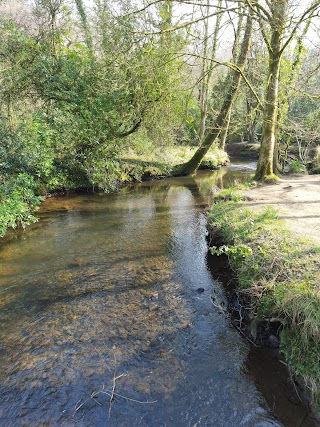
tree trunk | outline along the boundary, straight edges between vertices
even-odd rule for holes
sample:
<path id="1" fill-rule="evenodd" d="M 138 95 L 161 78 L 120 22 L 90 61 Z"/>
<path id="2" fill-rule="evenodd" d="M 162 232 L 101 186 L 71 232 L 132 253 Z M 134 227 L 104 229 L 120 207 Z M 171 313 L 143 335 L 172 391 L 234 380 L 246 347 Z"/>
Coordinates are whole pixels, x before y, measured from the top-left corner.
<path id="1" fill-rule="evenodd" d="M 263 116 L 263 126 L 261 146 L 255 177 L 258 180 L 262 180 L 269 176 L 273 177 L 274 173 L 275 149 L 277 128 L 278 106 L 279 84 L 279 79 L 281 59 L 282 54 L 281 43 L 282 38 L 285 28 L 288 0 L 278 0 L 272 3 L 272 20 L 271 25 L 272 31 L 269 49 L 268 84 L 267 83 L 265 106 Z"/>
<path id="2" fill-rule="evenodd" d="M 311 23 L 311 19 L 309 18 L 306 23 L 301 34 L 297 37 L 297 45 L 295 49 L 295 56 L 292 63 L 290 71 L 285 70 L 287 83 L 286 88 L 281 94 L 281 89 L 279 86 L 279 92 L 278 99 L 276 131 L 275 133 L 276 137 L 274 153 L 273 173 L 276 174 L 281 170 L 283 171 L 283 169 L 286 159 L 285 160 L 281 158 L 281 141 L 279 137 L 279 131 L 285 124 L 287 118 L 289 103 L 289 99 L 290 93 L 294 88 L 294 82 L 297 76 L 297 70 L 301 67 L 302 63 L 303 45 L 303 40 L 306 35 Z M 286 158 L 287 155 L 287 146 L 288 140 L 286 140 L 284 150 Z M 281 79 L 281 70 L 280 75 L 279 79 Z M 290 91 L 288 94 L 288 89 Z"/>
<path id="3" fill-rule="evenodd" d="M 229 129 L 231 118 L 231 108 L 230 108 L 225 120 L 222 131 L 221 130 L 220 138 L 219 147 L 221 150 L 225 150 L 225 147 Z"/>
<path id="4" fill-rule="evenodd" d="M 257 110 L 257 103 L 254 105 L 252 101 L 247 100 L 247 118 L 246 131 L 247 141 L 250 145 L 251 144 L 257 143 L 257 137 L 256 130 L 259 114 Z"/>
<path id="5" fill-rule="evenodd" d="M 211 130 L 204 139 L 192 158 L 177 171 L 177 174 L 184 175 L 188 175 L 194 173 L 198 168 L 203 158 L 207 153 L 213 144 L 214 144 L 221 133 L 236 96 L 240 85 L 241 75 L 238 71 L 230 70 L 230 80 L 229 88 L 219 114 L 214 123 Z M 244 37 L 242 43 L 237 66 L 241 71 L 244 67 L 251 44 L 252 22 L 250 14 L 247 19 Z"/>
<path id="6" fill-rule="evenodd" d="M 200 121 L 200 125 L 198 138 L 200 145 L 205 135 L 207 113 L 208 107 L 208 92 L 209 80 L 208 73 L 209 75 L 208 66 L 208 61 L 207 57 L 208 53 L 208 17 L 204 22 L 204 43 L 202 55 L 203 55 L 202 64 L 202 78 L 201 83 L 199 89 L 199 105 L 201 114 Z M 209 13 L 209 5 L 207 5 L 206 10 L 207 16 Z"/>
<path id="7" fill-rule="evenodd" d="M 207 103 L 200 108 L 201 112 L 200 123 L 199 135 L 198 133 L 199 142 L 201 143 L 204 137 L 206 128 L 207 109 Z"/>
<path id="8" fill-rule="evenodd" d="M 272 176 L 274 172 L 273 166 L 274 160 L 274 151 L 276 139 L 276 128 L 278 96 L 279 74 L 281 58 L 281 54 L 270 54 L 268 78 L 268 84 L 266 92 L 266 103 L 263 118 L 263 129 L 261 145 L 258 163 L 255 178 L 259 180 L 263 179 L 267 176 Z"/>
<path id="9" fill-rule="evenodd" d="M 208 55 L 210 55 L 212 59 L 216 56 L 216 52 L 218 43 L 218 39 L 222 16 L 222 12 L 217 15 L 214 31 L 212 43 L 212 47 L 210 50 L 208 44 L 210 36 L 209 35 L 209 18 L 204 20 L 204 33 L 203 35 L 204 39 L 202 66 L 202 78 L 201 83 L 199 89 L 199 106 L 201 114 L 200 119 L 200 124 L 198 136 L 199 144 L 201 144 L 205 135 L 206 129 L 206 122 L 208 110 L 208 105 L 209 87 L 212 75 L 214 68 L 208 59 Z M 209 0 L 206 9 L 205 13 L 209 16 L 210 6 L 210 0 Z M 218 0 L 218 10 L 220 10 L 222 5 L 222 0 Z"/>
<path id="10" fill-rule="evenodd" d="M 75 0 L 76 5 L 78 13 L 80 17 L 83 30 L 87 47 L 89 50 L 91 56 L 93 56 L 93 45 L 91 33 L 87 18 L 86 12 L 84 7 L 83 0 Z"/>

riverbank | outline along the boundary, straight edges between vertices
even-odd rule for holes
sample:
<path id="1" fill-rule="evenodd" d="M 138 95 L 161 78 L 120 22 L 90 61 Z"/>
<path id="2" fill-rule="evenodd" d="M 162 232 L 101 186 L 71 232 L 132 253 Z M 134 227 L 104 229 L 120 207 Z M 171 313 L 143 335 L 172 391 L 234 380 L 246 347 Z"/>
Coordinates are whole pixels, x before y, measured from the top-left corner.
<path id="1" fill-rule="evenodd" d="M 5 178 L 0 176 L 0 238 L 5 236 L 8 229 L 23 228 L 38 220 L 34 214 L 43 200 L 50 194 L 83 191 L 89 192 L 102 191 L 109 192 L 116 191 L 129 183 L 169 176 L 176 165 L 186 162 L 191 158 L 197 147 L 170 145 L 155 149 L 143 147 L 143 149 L 129 150 L 117 161 L 117 167 L 112 166 L 114 170 L 110 172 L 106 166 L 105 175 L 107 176 L 109 171 L 113 178 L 100 177 L 101 185 L 94 182 L 90 176 L 83 176 L 79 173 L 65 180 L 55 180 L 50 184 L 41 181 L 40 177 L 22 173 Z M 214 146 L 207 154 L 202 163 L 202 168 L 214 169 L 229 162 L 228 155 Z"/>
<path id="2" fill-rule="evenodd" d="M 313 176 L 305 176 L 281 180 L 277 184 L 261 186 L 240 192 L 228 191 L 220 193 L 209 215 L 210 222 L 215 232 L 215 239 L 211 244 L 217 246 L 212 249 L 213 254 L 226 254 L 236 279 L 236 293 L 249 309 L 247 313 L 251 320 L 250 334 L 253 340 L 262 340 L 263 335 L 269 333 L 272 346 L 280 339 L 280 347 L 291 370 L 298 380 L 304 383 L 311 396 L 313 407 L 319 410 L 320 400 L 320 368 L 319 364 L 320 344 L 320 220 L 318 216 L 320 200 L 320 178 Z"/>

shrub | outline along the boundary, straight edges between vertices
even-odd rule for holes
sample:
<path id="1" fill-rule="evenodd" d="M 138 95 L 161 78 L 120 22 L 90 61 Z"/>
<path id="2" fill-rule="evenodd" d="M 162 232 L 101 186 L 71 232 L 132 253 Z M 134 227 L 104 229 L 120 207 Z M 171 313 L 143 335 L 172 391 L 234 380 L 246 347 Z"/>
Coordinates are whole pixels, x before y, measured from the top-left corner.
<path id="1" fill-rule="evenodd" d="M 33 211 L 37 209 L 38 204 L 41 202 L 42 198 L 35 195 L 34 190 L 36 185 L 32 177 L 26 174 L 20 174 L 16 176 L 8 178 L 2 178 L 0 185 L 0 238 L 5 235 L 8 228 L 16 228 L 18 225 L 23 227 L 26 225 L 37 221 L 37 218 L 33 215 Z"/>

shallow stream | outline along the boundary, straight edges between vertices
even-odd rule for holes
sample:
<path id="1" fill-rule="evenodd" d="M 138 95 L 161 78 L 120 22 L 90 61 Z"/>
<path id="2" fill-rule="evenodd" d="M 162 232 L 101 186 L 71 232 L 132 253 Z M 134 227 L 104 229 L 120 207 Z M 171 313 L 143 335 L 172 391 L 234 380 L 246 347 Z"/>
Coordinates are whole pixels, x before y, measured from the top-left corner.
<path id="1" fill-rule="evenodd" d="M 252 165 L 225 168 L 214 172 L 200 172 L 194 177 L 168 179 L 129 186 L 117 194 L 83 194 L 47 198 L 38 213 L 40 221 L 23 232 L 12 233 L 0 246 L 0 383 L 0 425 L 5 427 L 28 426 L 206 426 L 223 427 L 314 426 L 305 407 L 289 396 L 278 406 L 272 391 L 265 386 L 277 372 L 270 365 L 270 360 L 261 360 L 211 301 L 212 294 L 221 303 L 225 298 L 223 286 L 214 279 L 207 262 L 206 221 L 205 211 L 218 187 L 228 186 L 236 180 L 241 180 L 252 170 Z M 288 381 L 279 377 L 275 382 Z"/>

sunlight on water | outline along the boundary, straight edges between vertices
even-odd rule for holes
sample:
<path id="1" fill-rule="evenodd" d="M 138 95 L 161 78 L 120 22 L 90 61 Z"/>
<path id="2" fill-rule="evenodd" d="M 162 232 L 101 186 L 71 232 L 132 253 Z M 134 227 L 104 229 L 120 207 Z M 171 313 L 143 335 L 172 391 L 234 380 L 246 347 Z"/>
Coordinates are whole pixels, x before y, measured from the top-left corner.
<path id="1" fill-rule="evenodd" d="M 213 280 L 206 264 L 206 217 L 203 212 L 218 187 L 240 178 L 221 170 L 214 173 L 200 173 L 194 178 L 190 177 L 144 183 L 138 186 L 129 186 L 117 195 L 89 194 L 48 198 L 39 212 L 40 222 L 2 242 L 0 250 L 1 264 L 0 289 L 1 327 L 0 361 L 1 397 L 0 426 L 54 426 L 58 425 L 101 426 L 192 426 L 280 426 L 269 411 L 264 400 L 242 368 L 249 348 L 211 304 L 210 295 L 214 290 L 223 296 L 220 284 Z M 115 384 L 117 394 L 110 408 L 110 394 Z"/>

